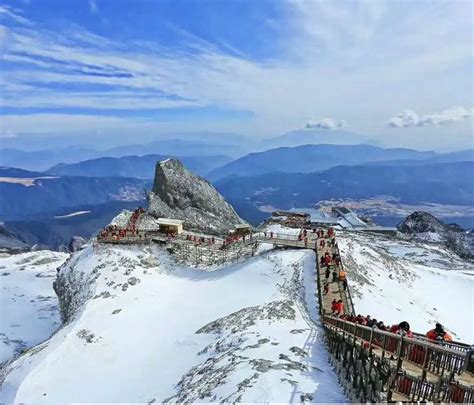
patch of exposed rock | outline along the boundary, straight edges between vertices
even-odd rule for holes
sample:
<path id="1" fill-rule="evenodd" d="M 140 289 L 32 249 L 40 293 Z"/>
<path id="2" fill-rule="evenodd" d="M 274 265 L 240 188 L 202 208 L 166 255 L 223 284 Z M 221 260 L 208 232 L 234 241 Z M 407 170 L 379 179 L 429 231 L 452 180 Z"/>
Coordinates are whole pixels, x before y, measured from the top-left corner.
<path id="1" fill-rule="evenodd" d="M 397 229 L 401 232 L 409 235 L 417 240 L 427 242 L 438 242 L 442 243 L 450 250 L 462 258 L 470 261 L 474 260 L 474 237 L 472 233 L 465 230 L 457 224 L 446 224 L 429 213 L 421 211 L 415 211 L 397 225 Z"/>
<path id="2" fill-rule="evenodd" d="M 207 180 L 186 170 L 180 161 L 173 158 L 157 163 L 152 192 L 148 194 L 149 204 L 147 214 L 152 216 L 178 219 L 183 220 L 185 228 L 212 234 L 225 234 L 237 224 L 245 222 L 238 215 L 233 208 L 217 191 Z"/>
<path id="3" fill-rule="evenodd" d="M 72 237 L 68 245 L 68 251 L 71 252 L 75 252 L 82 249 L 87 242 L 83 237 L 75 235 L 75 236 Z"/>

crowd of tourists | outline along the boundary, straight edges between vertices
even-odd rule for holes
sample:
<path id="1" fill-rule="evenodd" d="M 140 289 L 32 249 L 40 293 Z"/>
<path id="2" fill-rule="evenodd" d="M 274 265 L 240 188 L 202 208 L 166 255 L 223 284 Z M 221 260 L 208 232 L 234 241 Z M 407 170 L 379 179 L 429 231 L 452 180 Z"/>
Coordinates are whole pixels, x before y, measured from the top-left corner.
<path id="1" fill-rule="evenodd" d="M 360 315 L 350 315 L 344 314 L 344 305 L 341 300 L 338 301 L 334 299 L 331 306 L 332 314 L 338 316 L 339 318 L 352 323 L 358 324 L 372 328 L 397 334 L 409 337 L 413 337 L 415 336 L 411 330 L 410 325 L 407 321 L 403 321 L 397 324 L 390 326 L 386 324 L 381 320 L 374 318 L 369 315 L 365 316 Z M 442 324 L 436 323 L 435 327 L 427 332 L 425 336 L 428 340 L 439 342 L 449 342 L 453 340 L 453 338 L 445 329 Z"/>

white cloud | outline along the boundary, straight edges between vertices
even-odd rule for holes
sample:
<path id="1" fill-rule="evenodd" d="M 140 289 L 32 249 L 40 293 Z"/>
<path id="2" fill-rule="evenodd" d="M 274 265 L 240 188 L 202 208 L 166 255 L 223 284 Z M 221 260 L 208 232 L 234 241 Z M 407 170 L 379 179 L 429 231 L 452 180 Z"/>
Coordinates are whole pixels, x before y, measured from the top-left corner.
<path id="1" fill-rule="evenodd" d="M 322 119 L 308 121 L 305 127 L 307 129 L 316 129 L 331 130 L 340 129 L 344 127 L 345 126 L 345 122 L 343 121 L 337 120 L 330 118 L 320 118 Z"/>
<path id="2" fill-rule="evenodd" d="M 474 116 L 474 108 L 454 107 L 452 108 L 446 109 L 439 113 L 423 115 L 420 115 L 411 110 L 406 110 L 392 118 L 388 121 L 387 125 L 391 127 L 401 128 L 412 127 L 439 126 L 467 119 Z"/>
<path id="3" fill-rule="evenodd" d="M 98 11 L 98 9 L 97 5 L 96 0 L 89 0 L 89 6 L 91 13 L 96 14 Z"/>
<path id="4" fill-rule="evenodd" d="M 21 15 L 17 10 L 7 6 L 0 5 L 0 19 L 8 19 L 13 21 L 16 23 L 24 25 L 32 25 L 31 21 L 30 21 Z"/>
<path id="5" fill-rule="evenodd" d="M 452 105 L 469 103 L 472 97 L 472 29 L 468 2 L 388 2 L 372 0 L 340 4 L 328 1 L 280 1 L 284 17 L 275 20 L 275 39 L 278 51 L 264 59 L 249 56 L 218 38 L 212 43 L 178 28 L 176 33 L 183 40 L 171 47 L 159 42 L 131 41 L 121 42 L 95 34 L 71 23 L 59 33 L 40 25 L 19 24 L 17 12 L 0 35 L 6 37 L 3 63 L 10 64 L 2 73 L 2 93 L 0 107 L 19 109 L 25 107 L 73 110 L 75 106 L 93 115 L 104 116 L 115 110 L 125 121 L 134 119 L 120 112 L 173 108 L 219 107 L 224 109 L 250 111 L 252 118 L 242 124 L 248 134 L 273 135 L 298 128 L 316 111 L 323 111 L 329 117 L 342 117 L 351 123 L 351 130 L 371 134 L 390 135 L 385 125 L 386 117 L 412 103 L 429 112 L 442 102 Z M 344 122 L 327 118 L 307 123 L 318 128 L 341 128 Z M 17 119 L 7 121 L 12 132 L 29 132 L 28 127 Z M 33 133 L 36 129 L 34 120 L 25 120 Z M 197 119 L 190 124 L 202 125 L 199 130 L 209 129 Z M 108 128 L 109 122 L 104 118 L 100 124 Z M 176 126 L 184 121 L 175 119 Z M 421 118 L 412 118 L 413 122 L 419 122 Z"/>

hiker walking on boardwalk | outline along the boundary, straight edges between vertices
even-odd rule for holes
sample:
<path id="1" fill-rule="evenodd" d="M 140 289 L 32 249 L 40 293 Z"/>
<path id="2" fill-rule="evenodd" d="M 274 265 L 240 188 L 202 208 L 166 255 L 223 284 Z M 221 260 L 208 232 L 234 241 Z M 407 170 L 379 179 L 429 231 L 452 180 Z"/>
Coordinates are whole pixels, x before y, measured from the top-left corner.
<path id="1" fill-rule="evenodd" d="M 328 280 L 330 276 L 330 271 L 329 267 L 327 267 L 325 272 L 325 276 L 326 280 Z"/>
<path id="2" fill-rule="evenodd" d="M 337 303 L 336 299 L 333 299 L 332 303 L 331 304 L 331 310 L 333 314 L 335 313 L 337 305 Z"/>
<path id="3" fill-rule="evenodd" d="M 320 266 L 323 267 L 325 264 L 324 256 L 321 256 L 320 262 Z"/>
<path id="4" fill-rule="evenodd" d="M 336 311 L 335 311 L 338 316 L 343 314 L 344 312 L 344 304 L 341 298 L 337 303 L 336 306 Z"/>
<path id="5" fill-rule="evenodd" d="M 343 270 L 341 270 L 339 274 L 339 278 L 341 282 L 342 281 L 346 280 L 346 272 Z"/>
<path id="6" fill-rule="evenodd" d="M 410 325 L 407 321 L 403 321 L 398 324 L 399 325 L 394 325 L 390 328 L 390 332 L 404 336 L 410 337 L 411 338 L 414 336 L 410 329 Z"/>
<path id="7" fill-rule="evenodd" d="M 348 283 L 346 278 L 344 278 L 342 284 L 343 284 L 343 288 L 345 292 L 346 291 L 348 286 Z"/>
<path id="8" fill-rule="evenodd" d="M 327 266 L 331 264 L 331 257 L 329 253 L 330 252 L 326 252 L 324 258 L 325 263 Z"/>
<path id="9" fill-rule="evenodd" d="M 332 275 L 332 282 L 337 282 L 338 280 L 338 275 L 336 271 L 337 270 L 333 270 Z"/>
<path id="10" fill-rule="evenodd" d="M 329 293 L 329 284 L 326 282 L 324 285 L 324 290 L 323 294 L 326 295 Z"/>
<path id="11" fill-rule="evenodd" d="M 323 239 L 321 239 L 319 246 L 323 248 L 325 247 L 325 240 Z"/>
<path id="12" fill-rule="evenodd" d="M 440 342 L 447 341 L 449 342 L 453 340 L 452 336 L 448 333 L 445 331 L 444 327 L 440 323 L 436 323 L 435 328 L 431 330 L 426 333 L 426 337 L 431 340 Z"/>

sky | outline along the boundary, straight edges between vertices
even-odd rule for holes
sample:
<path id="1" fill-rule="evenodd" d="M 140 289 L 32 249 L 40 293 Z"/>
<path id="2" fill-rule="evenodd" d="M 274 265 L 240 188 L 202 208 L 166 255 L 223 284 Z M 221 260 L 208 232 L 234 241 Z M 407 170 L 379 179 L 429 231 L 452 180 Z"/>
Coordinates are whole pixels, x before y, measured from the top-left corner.
<path id="1" fill-rule="evenodd" d="M 421 149 L 452 150 L 473 147 L 474 67 L 473 35 L 474 1 L 424 1 L 370 0 L 364 1 L 206 0 L 3 0 L 0 4 L 0 137 L 59 135 L 80 139 L 83 135 L 139 137 L 144 134 L 200 132 L 233 133 L 263 138 L 298 130 L 331 132 L 342 130 L 363 135 L 387 146 L 407 146 Z"/>

